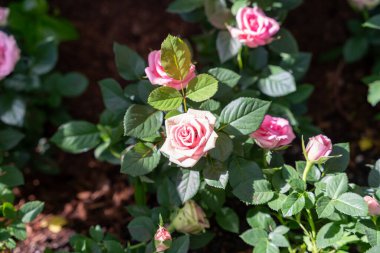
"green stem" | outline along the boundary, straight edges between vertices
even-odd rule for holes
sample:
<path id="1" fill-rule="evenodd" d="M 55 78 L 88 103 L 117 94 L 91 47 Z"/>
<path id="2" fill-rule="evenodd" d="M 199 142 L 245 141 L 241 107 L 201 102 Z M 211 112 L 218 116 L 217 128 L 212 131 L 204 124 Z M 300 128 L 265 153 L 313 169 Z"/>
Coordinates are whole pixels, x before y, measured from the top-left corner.
<path id="1" fill-rule="evenodd" d="M 307 215 L 307 219 L 309 224 L 312 231 L 310 237 L 312 244 L 313 247 L 312 252 L 314 253 L 318 253 L 319 251 L 317 246 L 316 245 L 316 230 L 312 215 L 311 214 L 310 210 L 306 209 Z"/>
<path id="2" fill-rule="evenodd" d="M 135 249 L 145 245 L 147 243 L 144 242 L 143 242 L 133 245 L 128 246 L 128 249 Z"/>
<path id="3" fill-rule="evenodd" d="M 146 191 L 144 183 L 138 178 L 136 178 L 136 180 L 134 183 L 134 190 L 135 188 L 134 196 L 136 204 L 141 205 L 146 205 L 147 200 L 146 199 Z"/>
<path id="4" fill-rule="evenodd" d="M 364 20 L 367 21 L 369 19 L 369 15 L 368 10 L 364 9 L 362 12 Z"/>
<path id="5" fill-rule="evenodd" d="M 263 149 L 263 164 L 264 168 L 268 168 L 269 166 L 269 165 L 266 158 L 267 158 L 268 151 L 269 153 L 270 151 L 271 150 Z"/>
<path id="6" fill-rule="evenodd" d="M 243 69 L 242 53 L 242 48 L 244 47 L 240 47 L 237 57 L 238 67 L 239 65 L 239 70 L 242 71 Z"/>
<path id="7" fill-rule="evenodd" d="M 182 83 L 181 84 L 181 90 L 183 98 L 184 113 L 185 112 L 187 112 L 187 109 L 186 96 Z"/>
<path id="8" fill-rule="evenodd" d="M 307 179 L 307 176 L 309 172 L 313 165 L 313 162 L 307 161 L 303 174 L 303 177 L 302 178 L 305 183 Z"/>

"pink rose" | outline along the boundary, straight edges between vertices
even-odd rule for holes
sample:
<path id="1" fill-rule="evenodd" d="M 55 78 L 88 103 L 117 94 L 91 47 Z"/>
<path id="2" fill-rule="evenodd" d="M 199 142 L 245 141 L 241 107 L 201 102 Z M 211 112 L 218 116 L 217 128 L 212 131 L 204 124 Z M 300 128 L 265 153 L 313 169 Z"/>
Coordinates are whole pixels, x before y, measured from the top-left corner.
<path id="1" fill-rule="evenodd" d="M 165 227 L 160 226 L 156 232 L 155 236 L 154 237 L 154 242 L 156 250 L 156 252 L 162 252 L 170 248 L 172 242 L 172 238 L 171 235 Z"/>
<path id="2" fill-rule="evenodd" d="M 378 5 L 380 4 L 380 0 L 349 0 L 350 5 L 354 8 L 358 10 L 369 10 L 373 9 Z"/>
<path id="3" fill-rule="evenodd" d="M 20 57 L 20 51 L 15 40 L 13 36 L 9 36 L 5 33 L 1 31 L 0 32 L 0 79 L 2 79 L 6 76 L 10 74 L 14 69 L 14 68 Z"/>
<path id="4" fill-rule="evenodd" d="M 251 137 L 255 139 L 256 143 L 261 147 L 265 149 L 272 149 L 280 147 L 286 145 L 290 144 L 294 139 L 295 135 L 290 124 L 288 120 L 278 117 L 273 117 L 269 115 L 265 115 L 265 117 L 261 125 L 258 130 L 251 134 Z"/>
<path id="5" fill-rule="evenodd" d="M 166 138 L 165 142 L 161 148 L 160 151 L 168 156 L 170 161 L 182 167 L 193 167 L 207 152 L 215 147 L 215 143 L 218 136 L 214 130 L 214 126 L 216 119 L 211 112 L 205 111 L 189 109 L 187 113 L 181 114 L 170 118 L 165 121 L 166 129 Z"/>
<path id="6" fill-rule="evenodd" d="M 257 7 L 249 8 L 251 7 L 246 7 L 239 9 L 236 18 L 238 28 L 234 28 L 230 27 L 229 30 L 232 37 L 237 38 L 241 42 L 249 47 L 253 48 L 265 45 L 271 42 L 273 39 L 272 37 L 279 31 L 280 27 L 277 21 L 269 17 L 267 17 L 261 9 Z"/>
<path id="7" fill-rule="evenodd" d="M 322 158 L 328 157 L 332 150 L 332 145 L 331 140 L 327 137 L 321 134 L 310 138 L 308 143 L 306 147 L 306 151 L 307 159 L 312 162 L 317 162 Z"/>
<path id="8" fill-rule="evenodd" d="M 7 25 L 9 13 L 9 9 L 8 8 L 0 7 L 0 26 L 3 26 Z"/>
<path id="9" fill-rule="evenodd" d="M 168 86 L 180 90 L 183 88 L 186 88 L 187 84 L 196 76 L 195 71 L 195 66 L 192 64 L 186 77 L 183 81 L 174 79 L 167 75 L 163 68 L 161 64 L 161 54 L 160 50 L 156 50 L 149 53 L 148 60 L 149 66 L 145 68 L 145 72 L 149 80 L 152 84 L 159 85 Z"/>
<path id="10" fill-rule="evenodd" d="M 367 203 L 370 216 L 371 215 L 380 215 L 380 205 L 376 199 L 369 196 L 365 196 L 364 199 Z"/>

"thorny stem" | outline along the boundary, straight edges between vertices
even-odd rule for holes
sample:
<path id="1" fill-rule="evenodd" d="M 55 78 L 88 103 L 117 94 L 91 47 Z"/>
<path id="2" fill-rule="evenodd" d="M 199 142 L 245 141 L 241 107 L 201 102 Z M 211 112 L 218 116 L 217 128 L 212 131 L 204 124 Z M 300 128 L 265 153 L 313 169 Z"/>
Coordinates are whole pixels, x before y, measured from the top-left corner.
<path id="1" fill-rule="evenodd" d="M 187 112 L 187 109 L 186 96 L 183 86 L 183 83 L 181 83 L 181 90 L 183 98 L 183 100 L 184 112 Z"/>

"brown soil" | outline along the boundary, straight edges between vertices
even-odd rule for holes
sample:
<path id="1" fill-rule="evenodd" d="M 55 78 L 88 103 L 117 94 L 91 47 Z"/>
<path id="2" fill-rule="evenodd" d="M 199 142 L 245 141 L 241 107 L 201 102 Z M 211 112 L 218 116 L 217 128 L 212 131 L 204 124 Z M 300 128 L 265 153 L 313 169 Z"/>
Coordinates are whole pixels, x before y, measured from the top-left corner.
<path id="1" fill-rule="evenodd" d="M 380 124 L 372 119 L 376 111 L 366 101 L 366 86 L 360 82 L 360 77 L 368 72 L 368 63 L 364 62 L 348 66 L 342 62 L 319 63 L 318 57 L 329 49 L 340 46 L 346 40 L 348 33 L 345 27 L 345 22 L 355 15 L 347 5 L 345 0 L 328 1 L 306 0 L 304 5 L 291 13 L 285 25 L 295 35 L 302 51 L 311 51 L 314 56 L 311 68 L 304 81 L 314 84 L 316 89 L 309 103 L 312 118 L 334 142 L 350 141 L 352 145 L 351 177 L 355 177 L 355 181 L 364 184 L 367 170 L 363 164 L 373 162 L 379 150 L 379 143 L 365 153 L 358 148 L 358 141 L 363 137 L 372 137 L 376 140 L 380 140 L 379 134 L 375 130 Z M 80 41 L 66 43 L 61 47 L 59 69 L 64 72 L 73 70 L 83 72 L 90 80 L 90 86 L 84 95 L 79 98 L 66 101 L 73 118 L 96 122 L 103 107 L 100 91 L 96 82 L 104 78 L 113 77 L 125 84 L 119 77 L 115 68 L 112 47 L 114 41 L 129 45 L 145 58 L 150 49 L 156 49 L 167 34 L 180 34 L 183 38 L 198 32 L 198 26 L 183 22 L 178 16 L 164 12 L 169 0 L 160 1 L 152 0 L 133 1 L 129 0 L 96 0 L 66 1 L 52 0 L 52 5 L 60 11 L 61 15 L 71 20 L 78 29 L 81 35 Z M 28 173 L 26 185 L 17 193 L 27 200 L 37 199 L 46 202 L 44 214 L 28 228 L 28 240 L 20 244 L 15 252 L 31 253 L 42 252 L 45 247 L 60 249 L 67 247 L 68 238 L 75 232 L 86 232 L 91 225 L 99 224 L 122 239 L 128 238 L 126 226 L 130 218 L 125 208 L 131 201 L 130 197 L 134 192 L 126 183 L 126 177 L 120 174 L 118 166 L 112 166 L 96 161 L 91 154 L 71 155 L 62 153 L 57 157 L 62 173 L 57 176 L 50 176 L 33 173 Z M 239 240 L 233 240 L 230 235 L 224 234 L 216 239 L 212 246 L 212 252 L 244 252 L 239 250 L 246 248 Z M 40 223 L 48 215 L 59 215 L 67 218 L 68 224 L 56 235 L 46 228 L 41 228 Z"/>

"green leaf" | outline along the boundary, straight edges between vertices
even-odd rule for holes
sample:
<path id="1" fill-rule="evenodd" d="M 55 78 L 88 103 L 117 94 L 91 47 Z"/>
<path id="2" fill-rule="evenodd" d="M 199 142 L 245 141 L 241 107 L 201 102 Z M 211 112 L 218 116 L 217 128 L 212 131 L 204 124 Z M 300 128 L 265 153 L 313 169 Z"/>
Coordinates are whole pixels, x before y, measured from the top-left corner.
<path id="1" fill-rule="evenodd" d="M 123 155 L 121 165 L 121 173 L 127 174 L 133 176 L 141 176 L 149 173 L 154 170 L 157 166 L 160 160 L 161 155 L 153 145 L 149 144 L 137 143 L 134 147 L 130 149 Z"/>
<path id="2" fill-rule="evenodd" d="M 273 232 L 269 234 L 269 239 L 272 243 L 278 247 L 289 247 L 289 243 L 285 236 L 281 235 L 283 234 L 279 234 L 277 233 Z"/>
<path id="3" fill-rule="evenodd" d="M 41 213 L 44 207 L 44 203 L 39 201 L 30 201 L 32 202 L 28 202 L 21 207 L 19 211 L 21 215 L 22 219 L 22 222 L 27 223 L 33 221 L 37 216 L 37 215 Z"/>
<path id="4" fill-rule="evenodd" d="M 270 106 L 270 102 L 268 102 L 254 98 L 241 97 L 233 101 L 226 106 L 222 111 L 219 120 L 221 124 L 225 126 L 224 130 L 228 133 L 234 135 L 246 135 L 250 134 L 259 128 L 262 122 L 264 117 L 268 110 Z"/>
<path id="5" fill-rule="evenodd" d="M 219 211 L 220 209 L 223 205 L 225 201 L 225 191 L 222 189 L 220 189 L 212 187 L 206 187 L 200 191 L 200 194 L 201 200 L 207 208 L 215 212 Z"/>
<path id="6" fill-rule="evenodd" d="M 296 91 L 287 95 L 286 97 L 288 101 L 289 101 L 293 104 L 296 104 L 301 103 L 307 100 L 313 92 L 314 90 L 314 86 L 309 84 L 306 84 L 298 86 Z"/>
<path id="7" fill-rule="evenodd" d="M 116 43 L 114 43 L 113 49 L 115 56 L 116 65 L 119 73 L 125 80 L 136 80 L 140 79 L 144 75 L 145 63 L 143 59 L 134 51 L 127 46 Z"/>
<path id="8" fill-rule="evenodd" d="M 375 164 L 373 168 L 372 167 L 368 176 L 368 182 L 369 186 L 375 188 L 379 188 L 380 186 L 380 159 L 378 159 Z"/>
<path id="9" fill-rule="evenodd" d="M 13 187 L 17 186 L 25 184 L 24 183 L 24 178 L 22 172 L 17 168 L 13 166 L 1 166 L 0 169 L 0 184 L 3 184 L 9 187 Z"/>
<path id="10" fill-rule="evenodd" d="M 313 165 L 309 172 L 307 176 L 307 181 L 310 182 L 315 182 L 319 180 L 321 176 L 321 173 L 317 166 L 318 165 Z M 296 161 L 296 168 L 299 175 L 302 175 L 306 166 L 306 161 Z"/>
<path id="11" fill-rule="evenodd" d="M 260 240 L 257 245 L 254 249 L 253 253 L 278 253 L 280 252 L 278 247 L 273 243 L 269 241 L 266 239 L 262 240 Z"/>
<path id="12" fill-rule="evenodd" d="M 276 195 L 278 196 L 275 195 L 274 199 L 269 202 L 268 205 L 271 209 L 278 212 L 281 208 L 287 196 L 283 194 L 279 193 L 281 194 Z"/>
<path id="13" fill-rule="evenodd" d="M 225 189 L 226 186 L 228 182 L 229 174 L 225 165 L 221 162 L 210 159 L 209 159 L 205 168 L 203 168 L 203 174 L 206 184 L 218 188 Z"/>
<path id="14" fill-rule="evenodd" d="M 100 134 L 96 126 L 88 122 L 84 121 L 73 121 L 60 126 L 58 130 L 51 139 L 51 141 L 64 150 L 68 152 L 75 153 L 80 153 L 85 152 L 97 146 L 100 142 Z"/>
<path id="15" fill-rule="evenodd" d="M 191 80 L 188 85 L 186 89 L 186 97 L 195 102 L 201 102 L 206 100 L 214 96 L 218 89 L 218 81 L 214 78 L 211 76 L 207 74 L 200 74 Z"/>
<path id="16" fill-rule="evenodd" d="M 125 253 L 125 252 L 121 244 L 120 243 L 115 241 L 109 240 L 110 241 L 105 241 L 103 242 L 104 246 L 106 249 L 108 253 Z"/>
<path id="17" fill-rule="evenodd" d="M 276 224 L 272 217 L 271 218 L 270 214 L 259 211 L 255 209 L 250 209 L 247 214 L 247 221 L 249 225 L 253 228 L 257 228 L 262 229 L 266 231 L 272 231 L 276 228 Z"/>
<path id="18" fill-rule="evenodd" d="M 281 209 L 284 216 L 291 216 L 301 212 L 305 205 L 305 198 L 303 194 L 298 193 L 294 192 L 287 197 L 282 205 L 282 207 Z"/>
<path id="19" fill-rule="evenodd" d="M 13 223 L 8 226 L 8 230 L 12 236 L 13 236 L 19 240 L 26 240 L 27 237 L 26 228 L 25 224 L 24 224 L 20 222 L 16 222 L 14 223 Z"/>
<path id="20" fill-rule="evenodd" d="M 183 99 L 182 94 L 178 91 L 176 89 L 169 87 L 163 86 L 156 89 L 151 92 L 148 98 L 148 103 L 153 107 L 158 110 L 168 111 L 177 109 L 182 103 Z"/>
<path id="21" fill-rule="evenodd" d="M 354 217 L 361 216 L 366 216 L 368 213 L 368 207 L 366 203 L 363 198 L 359 195 L 354 193 L 348 192 L 347 193 L 343 193 L 339 198 L 334 201 L 334 205 L 337 210 L 347 215 L 354 216 Z"/>
<path id="22" fill-rule="evenodd" d="M 258 85 L 260 91 L 266 95 L 273 97 L 279 97 L 287 95 L 296 91 L 296 84 L 294 78 L 292 74 L 277 66 L 270 65 L 269 67 L 270 75 L 260 79 Z"/>
<path id="23" fill-rule="evenodd" d="M 225 207 L 221 209 L 216 213 L 216 220 L 219 226 L 225 230 L 234 233 L 239 233 L 239 218 L 235 211 L 233 209 L 226 207 Z"/>
<path id="24" fill-rule="evenodd" d="M 376 253 L 380 252 L 380 245 L 376 245 L 378 246 L 375 246 L 366 251 L 365 253 Z M 380 16 L 379 18 L 379 24 L 380 22 Z M 380 29 L 380 25 L 379 28 L 377 29 Z"/>
<path id="25" fill-rule="evenodd" d="M 25 136 L 22 132 L 19 131 L 12 128 L 5 128 L 7 129 L 0 130 L 0 150 L 9 150 L 15 147 Z"/>
<path id="26" fill-rule="evenodd" d="M 262 240 L 266 240 L 267 236 L 268 238 L 267 232 L 262 229 L 257 228 L 253 228 L 246 231 L 242 234 L 240 236 L 241 239 L 246 243 L 252 246 L 257 246 L 260 241 Z"/>
<path id="27" fill-rule="evenodd" d="M 157 191 L 157 200 L 159 204 L 165 207 L 173 207 L 181 205 L 181 201 L 178 195 L 175 184 L 167 178 L 165 178 L 162 183 L 158 184 Z"/>
<path id="28" fill-rule="evenodd" d="M 194 250 L 203 248 L 204 247 L 212 241 L 215 237 L 215 233 L 208 231 L 206 231 L 203 233 L 195 235 L 191 235 L 190 240 L 190 249 Z"/>
<path id="29" fill-rule="evenodd" d="M 368 50 L 369 45 L 368 41 L 366 37 L 355 37 L 348 39 L 345 43 L 343 49 L 343 55 L 345 60 L 349 63 L 359 60 L 364 57 Z"/>
<path id="30" fill-rule="evenodd" d="M 96 227 L 92 226 L 90 227 L 89 232 L 90 236 L 97 242 L 99 242 L 104 239 L 103 238 L 104 235 L 102 229 L 99 225 L 94 226 Z"/>
<path id="31" fill-rule="evenodd" d="M 324 166 L 326 173 L 342 172 L 346 170 L 349 164 L 350 158 L 350 148 L 349 143 L 339 143 L 333 145 L 333 148 L 331 153 L 330 156 L 341 156 L 339 157 L 335 157 L 327 161 Z"/>
<path id="32" fill-rule="evenodd" d="M 218 111 L 221 105 L 221 103 L 215 100 L 211 99 L 208 100 L 203 102 L 199 107 L 199 109 L 208 111 L 213 112 Z"/>
<path id="33" fill-rule="evenodd" d="M 365 233 L 368 239 L 369 244 L 372 246 L 380 245 L 380 228 L 375 225 L 375 224 L 369 222 L 367 223 L 362 223 L 365 224 Z"/>
<path id="34" fill-rule="evenodd" d="M 31 66 L 32 71 L 37 74 L 40 75 L 45 74 L 52 70 L 55 66 L 57 62 L 58 58 L 58 51 L 56 43 L 54 40 L 50 40 L 46 42 L 39 45 L 38 46 L 35 51 L 33 55 Z"/>
<path id="35" fill-rule="evenodd" d="M 279 54 L 283 53 L 290 54 L 297 54 L 299 50 L 298 49 L 298 45 L 296 40 L 291 33 L 287 30 L 283 28 L 281 28 L 281 30 L 275 35 L 280 38 L 275 40 L 269 45 L 270 49 L 275 52 Z"/>
<path id="36" fill-rule="evenodd" d="M 372 16 L 370 19 L 368 19 L 363 25 L 363 27 L 366 27 L 374 29 L 380 29 L 380 14 Z"/>
<path id="37" fill-rule="evenodd" d="M 209 153 L 211 157 L 220 161 L 227 161 L 230 156 L 233 150 L 233 143 L 230 137 L 226 134 L 222 132 L 218 132 L 218 137 L 216 141 L 215 148 L 210 150 Z"/>
<path id="38" fill-rule="evenodd" d="M 128 225 L 128 230 L 133 239 L 134 239 L 141 242 L 146 242 L 152 239 L 156 229 L 151 218 L 140 216 L 141 217 L 134 218 Z"/>
<path id="39" fill-rule="evenodd" d="M 327 224 L 326 224 L 318 231 L 316 241 L 317 247 L 322 249 L 333 245 L 339 241 L 343 237 L 344 233 L 343 229 L 341 225 L 337 223 L 332 222 Z"/>
<path id="40" fill-rule="evenodd" d="M 235 72 L 231 70 L 225 68 L 221 68 L 220 67 L 216 68 L 213 68 L 208 71 L 208 72 L 216 78 L 219 82 L 232 88 L 236 86 L 241 78 L 241 76 Z"/>
<path id="41" fill-rule="evenodd" d="M 182 202 L 183 203 L 195 196 L 198 191 L 200 184 L 200 173 L 197 171 L 190 170 L 184 169 L 182 169 L 178 171 L 178 173 L 176 183 L 176 185 L 177 191 Z"/>
<path id="42" fill-rule="evenodd" d="M 204 0 L 175 0 L 168 5 L 167 11 L 171 13 L 187 13 L 192 11 L 203 6 L 204 2 Z"/>
<path id="43" fill-rule="evenodd" d="M 250 50 L 248 62 L 250 66 L 251 66 L 256 70 L 260 70 L 267 66 L 268 62 L 268 51 L 264 48 L 266 47 L 258 47 L 251 50 Z"/>
<path id="44" fill-rule="evenodd" d="M 134 104 L 130 107 L 128 109 L 125 114 L 124 119 L 124 135 L 129 136 L 135 137 L 140 139 L 152 136 L 159 130 L 162 125 L 163 118 L 163 114 L 161 111 L 157 111 L 148 106 Z"/>
<path id="45" fill-rule="evenodd" d="M 170 248 L 170 249 L 167 250 L 166 253 L 186 253 L 189 251 L 190 241 L 189 235 L 186 234 L 175 239 L 174 240 Z"/>
<path id="46" fill-rule="evenodd" d="M 3 96 L 0 96 L 0 120 L 4 123 L 13 126 L 21 126 L 24 124 L 24 120 L 26 111 L 26 104 L 24 100 L 18 97 L 8 96 Z"/>
<path id="47" fill-rule="evenodd" d="M 326 194 L 333 199 L 334 199 L 338 198 L 341 194 L 345 193 L 348 189 L 348 179 L 346 174 L 344 173 L 340 173 L 338 174 L 328 178 L 326 182 L 327 187 L 326 188 Z"/>
<path id="48" fill-rule="evenodd" d="M 263 175 L 261 170 L 255 162 L 246 160 L 241 158 L 236 158 L 231 161 L 229 167 L 229 171 L 230 175 L 229 182 L 233 189 L 233 194 L 238 197 L 242 201 L 248 203 L 252 203 L 254 199 L 254 181 L 259 179 L 263 179 Z"/>
<path id="49" fill-rule="evenodd" d="M 375 106 L 380 100 L 380 81 L 375 81 L 371 83 L 370 82 L 369 87 L 368 95 L 367 99 L 369 103 L 373 106 Z"/>
<path id="50" fill-rule="evenodd" d="M 334 202 L 329 198 L 324 196 L 320 198 L 319 198 L 317 202 L 316 203 L 316 211 L 318 215 L 319 218 L 327 218 L 331 216 L 334 212 Z"/>
<path id="51" fill-rule="evenodd" d="M 74 97 L 78 96 L 84 92 L 88 86 L 89 81 L 88 80 L 83 74 L 76 72 L 71 72 L 61 77 L 58 81 L 57 87 L 59 91 L 59 93 L 63 96 L 70 97 Z"/>
<path id="52" fill-rule="evenodd" d="M 253 183 L 254 195 L 253 193 L 252 203 L 257 205 L 266 203 L 272 199 L 274 195 L 274 193 L 271 189 L 271 187 L 270 183 L 266 180 L 255 180 Z"/>
<path id="53" fill-rule="evenodd" d="M 301 80 L 307 72 L 310 66 L 312 56 L 310 53 L 306 53 L 300 52 L 300 53 L 293 55 L 283 54 L 281 55 L 282 59 L 280 66 L 286 70 L 291 73 L 296 81 Z"/>
<path id="54" fill-rule="evenodd" d="M 16 208 L 13 206 L 14 205 L 8 202 L 4 202 L 2 205 L 2 213 L 5 218 L 10 219 L 15 219 L 16 217 Z"/>
<path id="55" fill-rule="evenodd" d="M 304 192 L 306 189 L 306 183 L 301 179 L 297 178 L 293 178 L 289 180 L 289 184 L 293 190 L 300 192 Z"/>
<path id="56" fill-rule="evenodd" d="M 223 63 L 227 61 L 237 55 L 239 50 L 241 47 L 241 45 L 239 41 L 231 37 L 230 33 L 227 31 L 219 31 L 216 41 L 216 45 L 220 61 Z"/>
<path id="57" fill-rule="evenodd" d="M 116 80 L 112 79 L 105 79 L 100 81 L 99 82 L 99 86 L 100 86 L 104 104 L 107 109 L 114 112 L 123 111 L 123 112 L 129 107 L 130 103 L 128 99 L 124 96 L 123 91 L 120 85 Z"/>
<path id="58" fill-rule="evenodd" d="M 177 80 L 184 80 L 187 76 L 189 72 L 191 65 L 191 54 L 190 50 L 185 42 L 181 39 L 172 35 L 168 35 L 166 39 L 162 42 L 161 47 L 161 63 L 164 70 L 169 76 Z"/>

